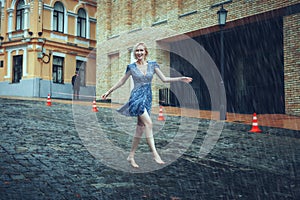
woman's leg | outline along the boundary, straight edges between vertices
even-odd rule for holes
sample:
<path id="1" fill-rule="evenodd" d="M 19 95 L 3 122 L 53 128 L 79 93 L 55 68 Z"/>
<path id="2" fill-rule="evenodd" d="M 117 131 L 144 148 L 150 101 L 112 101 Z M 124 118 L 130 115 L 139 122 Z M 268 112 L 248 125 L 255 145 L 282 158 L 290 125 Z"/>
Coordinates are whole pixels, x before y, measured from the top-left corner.
<path id="1" fill-rule="evenodd" d="M 145 130 L 146 138 L 148 144 L 153 154 L 153 157 L 155 161 L 159 164 L 165 164 L 165 163 L 160 157 L 156 149 L 155 144 L 152 128 L 153 126 L 152 121 L 146 109 L 145 108 L 145 112 L 139 117 L 142 122 L 145 126 Z"/>
<path id="2" fill-rule="evenodd" d="M 133 166 L 131 167 L 137 168 L 139 167 L 136 163 L 134 159 L 135 152 L 137 149 L 138 145 L 140 141 L 145 128 L 144 124 L 143 124 L 139 118 L 138 116 L 138 120 L 136 128 L 135 136 L 133 138 L 131 150 L 127 159 L 130 163 Z"/>

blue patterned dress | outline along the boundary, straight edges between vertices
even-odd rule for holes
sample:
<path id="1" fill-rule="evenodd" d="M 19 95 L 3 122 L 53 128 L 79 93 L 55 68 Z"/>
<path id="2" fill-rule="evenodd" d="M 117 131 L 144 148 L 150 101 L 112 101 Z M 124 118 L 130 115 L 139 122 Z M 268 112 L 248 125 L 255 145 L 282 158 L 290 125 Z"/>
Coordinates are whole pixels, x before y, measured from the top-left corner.
<path id="1" fill-rule="evenodd" d="M 155 68 L 159 68 L 159 65 L 154 61 L 148 61 L 147 70 L 145 75 L 141 71 L 135 63 L 130 64 L 127 66 L 126 73 L 130 73 L 133 79 L 134 83 L 134 87 L 132 91 L 128 102 L 120 108 L 117 111 L 122 114 L 128 116 L 139 116 L 143 114 L 145 109 L 146 109 L 150 116 L 151 112 L 152 102 L 152 96 L 151 83 L 155 72 Z"/>

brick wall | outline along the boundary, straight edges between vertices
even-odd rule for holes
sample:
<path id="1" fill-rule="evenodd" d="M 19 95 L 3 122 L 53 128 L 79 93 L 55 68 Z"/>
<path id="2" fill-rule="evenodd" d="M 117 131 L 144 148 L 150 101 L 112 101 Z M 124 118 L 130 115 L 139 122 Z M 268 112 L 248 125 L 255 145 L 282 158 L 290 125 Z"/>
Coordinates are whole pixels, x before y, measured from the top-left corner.
<path id="1" fill-rule="evenodd" d="M 192 37 L 212 32 L 219 31 L 217 16 L 217 12 L 220 8 L 220 6 L 212 8 L 211 5 L 225 1 L 221 0 L 171 0 L 167 1 L 163 0 L 104 0 L 98 2 L 98 17 L 97 21 L 98 31 L 98 51 L 101 55 L 97 61 L 98 65 L 97 72 L 98 76 L 106 77 L 100 82 L 107 82 L 109 77 L 102 75 L 106 73 L 101 66 L 108 66 L 108 61 L 107 54 L 113 52 L 117 52 L 121 55 L 119 59 L 119 74 L 124 69 L 130 60 L 128 51 L 137 41 L 144 41 L 154 49 L 150 50 L 150 57 L 160 63 L 164 72 L 167 74 L 169 65 L 169 55 L 156 48 L 160 45 L 157 41 L 169 39 L 177 40 L 175 36 L 184 34 Z M 299 55 L 299 46 L 297 51 L 290 40 L 295 37 L 294 42 L 299 42 L 299 15 L 284 17 L 284 23 L 285 43 L 284 48 L 285 88 L 286 112 L 290 114 L 300 115 L 299 111 L 300 107 L 299 98 L 299 60 L 295 60 Z M 228 12 L 226 28 L 231 28 L 259 20 L 286 15 L 281 13 L 281 8 L 299 3 L 299 0 L 240 0 L 229 3 L 223 6 Z M 155 84 L 153 92 L 154 98 L 154 105 L 158 100 L 157 88 L 164 87 L 158 80 L 154 79 Z M 97 94 L 99 95 L 108 89 L 109 84 L 104 84 L 97 85 Z M 118 81 L 110 79 L 111 83 Z"/>
<path id="2" fill-rule="evenodd" d="M 300 27 L 299 29 L 300 21 L 300 14 L 293 14 L 295 15 L 288 16 L 284 18 L 284 71 L 285 93 L 285 99 L 286 113 L 289 114 L 296 115 L 300 116 L 300 44 L 299 40 L 300 36 Z"/>
<path id="3" fill-rule="evenodd" d="M 106 33 L 106 38 L 99 36 L 99 40 L 106 40 L 108 36 L 113 36 L 138 28 L 149 27 L 156 22 L 167 20 L 167 22 L 160 24 L 162 26 L 167 25 L 167 27 L 180 33 L 185 33 L 217 25 L 217 12 L 220 7 L 210 8 L 214 4 L 220 2 L 220 0 L 190 0 L 186 1 L 180 0 L 172 0 L 168 1 L 162 0 L 104 0 L 98 2 L 98 25 L 99 31 Z M 228 11 L 228 22 L 271 11 L 294 4 L 299 3 L 299 0 L 242 0 L 240 1 L 234 1 L 224 6 Z"/>

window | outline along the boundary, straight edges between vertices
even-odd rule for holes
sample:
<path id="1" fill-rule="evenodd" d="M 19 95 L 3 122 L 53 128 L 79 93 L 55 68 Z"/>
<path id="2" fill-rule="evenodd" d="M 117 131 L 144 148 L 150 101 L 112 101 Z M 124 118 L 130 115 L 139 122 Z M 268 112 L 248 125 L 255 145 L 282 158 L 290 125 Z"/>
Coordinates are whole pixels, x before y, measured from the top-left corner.
<path id="1" fill-rule="evenodd" d="M 63 67 L 64 59 L 63 57 L 53 56 L 53 69 L 52 73 L 53 83 L 62 83 L 60 84 L 64 83 L 63 74 Z"/>
<path id="2" fill-rule="evenodd" d="M 24 0 L 20 0 L 17 5 L 16 16 L 16 28 L 17 32 L 19 30 L 23 30 L 24 26 L 24 12 L 25 8 L 24 10 L 25 3 L 24 5 Z"/>
<path id="3" fill-rule="evenodd" d="M 61 2 L 56 2 L 54 6 L 53 21 L 53 30 L 59 32 L 64 32 L 64 7 Z"/>
<path id="4" fill-rule="evenodd" d="M 23 56 L 21 55 L 17 55 L 19 56 L 14 56 L 13 59 L 13 78 L 12 82 L 15 83 L 19 83 L 22 77 L 22 70 Z"/>
<path id="5" fill-rule="evenodd" d="M 84 37 L 85 39 L 86 35 L 86 14 L 85 10 L 81 8 L 81 10 L 80 8 L 78 12 L 77 25 L 77 36 Z"/>
<path id="6" fill-rule="evenodd" d="M 80 79 L 81 81 L 80 86 L 86 86 L 85 80 L 86 66 L 86 62 L 77 60 L 76 63 L 76 71 L 79 72 Z"/>

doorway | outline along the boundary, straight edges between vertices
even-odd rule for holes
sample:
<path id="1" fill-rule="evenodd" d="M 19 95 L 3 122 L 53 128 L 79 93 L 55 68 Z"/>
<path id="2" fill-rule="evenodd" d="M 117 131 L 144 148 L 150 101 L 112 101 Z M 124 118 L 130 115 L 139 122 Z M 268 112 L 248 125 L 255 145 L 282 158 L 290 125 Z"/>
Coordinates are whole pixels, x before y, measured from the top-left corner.
<path id="1" fill-rule="evenodd" d="M 224 35 L 224 53 L 225 57 L 224 70 L 224 83 L 226 92 L 227 104 L 227 112 L 240 113 L 284 113 L 284 76 L 283 53 L 283 23 L 282 18 L 276 18 L 257 22 L 225 30 Z M 211 110 L 209 93 L 201 75 L 199 75 L 192 65 L 179 56 L 171 53 L 170 57 L 171 61 L 171 67 L 178 71 L 183 71 L 183 75 L 193 77 L 193 81 L 192 86 L 198 99 L 200 110 Z M 220 66 L 220 36 L 218 32 L 192 38 L 205 48 L 218 67 Z M 170 104 L 178 106 L 175 96 L 170 93 Z M 177 41 L 176 43 L 181 42 L 185 41 Z"/>

